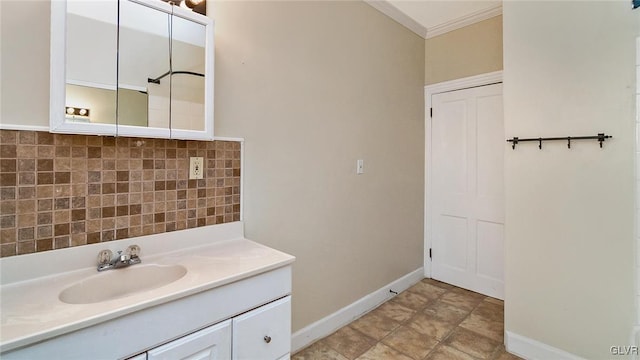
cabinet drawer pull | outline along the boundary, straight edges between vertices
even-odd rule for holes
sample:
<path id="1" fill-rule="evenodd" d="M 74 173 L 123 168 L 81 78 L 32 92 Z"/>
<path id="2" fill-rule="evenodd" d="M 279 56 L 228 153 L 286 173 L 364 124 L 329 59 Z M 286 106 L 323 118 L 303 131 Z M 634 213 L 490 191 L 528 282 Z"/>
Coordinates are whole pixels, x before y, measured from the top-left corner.
<path id="1" fill-rule="evenodd" d="M 264 340 L 266 343 L 270 343 L 272 339 L 271 338 L 270 336 L 266 336 L 265 335 Z"/>

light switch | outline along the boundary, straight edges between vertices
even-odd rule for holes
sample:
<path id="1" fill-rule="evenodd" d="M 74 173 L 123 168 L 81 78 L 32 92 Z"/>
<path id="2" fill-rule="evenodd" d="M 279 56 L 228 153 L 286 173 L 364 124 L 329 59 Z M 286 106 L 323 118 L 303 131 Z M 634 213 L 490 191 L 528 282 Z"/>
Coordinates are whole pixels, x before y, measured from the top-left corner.
<path id="1" fill-rule="evenodd" d="M 356 174 L 363 174 L 364 172 L 364 160 L 362 159 L 358 159 L 357 162 Z"/>

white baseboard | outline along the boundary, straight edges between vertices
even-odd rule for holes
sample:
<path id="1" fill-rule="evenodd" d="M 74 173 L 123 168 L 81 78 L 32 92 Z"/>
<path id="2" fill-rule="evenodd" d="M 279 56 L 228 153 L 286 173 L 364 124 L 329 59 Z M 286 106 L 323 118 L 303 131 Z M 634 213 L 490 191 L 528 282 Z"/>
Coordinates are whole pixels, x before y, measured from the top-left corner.
<path id="1" fill-rule="evenodd" d="M 561 360 L 584 360 L 584 358 L 546 344 L 506 330 L 505 345 L 507 351 L 525 359 L 534 360 L 544 360 L 548 359 Z"/>
<path id="2" fill-rule="evenodd" d="M 316 341 L 317 340 L 327 336 L 373 309 L 382 303 L 388 300 L 395 295 L 388 290 L 391 290 L 400 293 L 424 278 L 424 269 L 421 267 L 369 294 L 349 305 L 324 318 L 319 320 L 296 332 L 292 336 L 292 354 Z"/>

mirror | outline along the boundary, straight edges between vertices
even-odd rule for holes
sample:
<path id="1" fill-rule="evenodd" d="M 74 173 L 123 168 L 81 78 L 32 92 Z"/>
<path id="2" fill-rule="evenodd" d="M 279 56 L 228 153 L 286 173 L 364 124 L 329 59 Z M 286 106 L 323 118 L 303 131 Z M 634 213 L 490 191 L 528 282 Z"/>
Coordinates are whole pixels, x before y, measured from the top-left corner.
<path id="1" fill-rule="evenodd" d="M 140 105 L 131 99 L 118 97 L 118 133 L 135 131 L 143 126 L 145 133 L 153 132 L 155 137 L 170 138 L 170 107 L 171 85 L 168 78 L 158 84 L 149 81 L 168 71 L 171 67 L 171 26 L 172 18 L 170 5 L 164 9 L 160 9 L 148 6 L 144 4 L 130 1 L 121 1 L 120 7 L 119 30 L 118 85 L 118 92 L 128 91 L 139 93 L 147 110 L 146 117 L 139 116 L 135 118 L 136 110 Z M 132 115 L 131 121 L 125 122 L 124 113 Z"/>
<path id="2" fill-rule="evenodd" d="M 171 108 L 171 130 L 185 130 L 204 131 L 203 123 L 197 120 L 205 116 L 205 80 L 204 76 L 205 66 L 206 31 L 204 26 L 174 15 L 172 26 L 172 33 L 173 39 L 172 43 Z"/>
<path id="3" fill-rule="evenodd" d="M 213 140 L 213 21 L 205 16 L 158 0 L 111 0 L 105 1 L 69 0 L 65 1 L 52 1 L 51 50 L 51 132 L 209 140 Z"/>

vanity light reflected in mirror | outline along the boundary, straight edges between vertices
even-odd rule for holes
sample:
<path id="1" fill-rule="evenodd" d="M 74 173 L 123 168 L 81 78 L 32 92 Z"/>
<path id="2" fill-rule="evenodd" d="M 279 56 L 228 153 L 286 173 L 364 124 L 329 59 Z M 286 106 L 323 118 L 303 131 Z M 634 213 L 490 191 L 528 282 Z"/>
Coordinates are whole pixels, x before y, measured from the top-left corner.
<path id="1" fill-rule="evenodd" d="M 196 6 L 203 2 L 203 0 L 186 0 L 184 1 L 186 6 L 192 9 Z"/>
<path id="2" fill-rule="evenodd" d="M 67 106 L 65 110 L 66 115 L 67 119 L 71 121 L 90 122 L 90 109 L 86 108 L 78 107 Z"/>
<path id="3" fill-rule="evenodd" d="M 89 117 L 90 111 L 89 109 L 83 108 L 67 107 L 66 109 L 66 113 L 67 115 L 71 115 Z"/>
<path id="4" fill-rule="evenodd" d="M 206 0 L 162 0 L 174 5 L 189 9 L 193 11 L 201 14 L 206 16 Z"/>

